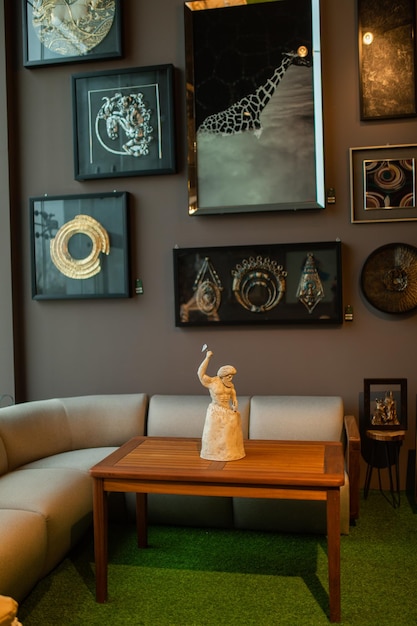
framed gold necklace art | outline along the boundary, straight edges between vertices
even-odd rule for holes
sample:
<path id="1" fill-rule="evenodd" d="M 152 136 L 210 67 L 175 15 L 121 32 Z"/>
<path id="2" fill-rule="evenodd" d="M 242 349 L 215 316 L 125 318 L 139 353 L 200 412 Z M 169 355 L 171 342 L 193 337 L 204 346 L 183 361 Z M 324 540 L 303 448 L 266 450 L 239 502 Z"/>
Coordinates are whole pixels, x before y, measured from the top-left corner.
<path id="1" fill-rule="evenodd" d="M 105 58 L 116 58 L 122 56 L 120 4 L 120 0 L 23 0 L 23 31 L 24 65 L 28 67 L 69 62 L 84 61 Z"/>
<path id="2" fill-rule="evenodd" d="M 342 323 L 342 245 L 340 240 L 327 242 L 293 243 L 197 248 L 173 248 L 175 299 L 175 320 L 178 327 L 211 325 L 298 324 L 312 326 Z"/>
<path id="3" fill-rule="evenodd" d="M 128 227 L 128 192 L 105 192 L 107 193 L 54 196 L 30 197 L 32 257 L 32 296 L 34 300 L 69 299 L 126 298 L 131 296 L 130 281 Z"/>

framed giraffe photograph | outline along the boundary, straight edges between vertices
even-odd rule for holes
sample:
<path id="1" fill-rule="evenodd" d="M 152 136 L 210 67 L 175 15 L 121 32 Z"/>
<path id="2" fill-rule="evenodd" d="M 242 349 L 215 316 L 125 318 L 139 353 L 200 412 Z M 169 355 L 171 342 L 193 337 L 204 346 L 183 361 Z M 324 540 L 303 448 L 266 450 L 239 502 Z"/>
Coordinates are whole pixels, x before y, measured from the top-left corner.
<path id="1" fill-rule="evenodd" d="M 173 250 L 174 261 L 175 315 L 176 325 L 181 327 L 198 326 L 281 324 L 324 325 L 342 323 L 342 284 L 341 263 L 342 245 L 340 241 L 325 242 L 235 246 L 229 247 L 177 248 Z"/>
<path id="2" fill-rule="evenodd" d="M 249 3 L 244 0 L 207 0 L 185 2 L 186 85 L 188 148 L 188 167 L 189 215 L 196 215 L 247 212 L 323 209 L 325 205 L 321 71 L 320 0 L 276 0 Z"/>

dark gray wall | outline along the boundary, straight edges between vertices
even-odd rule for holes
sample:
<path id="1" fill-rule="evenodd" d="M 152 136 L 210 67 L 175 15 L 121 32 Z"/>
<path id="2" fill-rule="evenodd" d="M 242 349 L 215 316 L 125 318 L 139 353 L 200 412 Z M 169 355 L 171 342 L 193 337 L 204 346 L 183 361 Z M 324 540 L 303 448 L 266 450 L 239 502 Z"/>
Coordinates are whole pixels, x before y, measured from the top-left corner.
<path id="1" fill-rule="evenodd" d="M 414 447 L 416 382 L 415 349 L 417 334 L 417 314 L 404 318 L 388 316 L 371 309 L 361 297 L 358 275 L 369 252 L 386 243 L 401 242 L 417 245 L 417 224 L 412 222 L 368 224 L 350 224 L 349 147 L 417 142 L 417 119 L 366 123 L 359 120 L 357 37 L 354 0 L 322 0 L 322 37 L 326 186 L 336 189 L 336 203 L 321 212 L 256 214 L 196 217 L 187 216 L 187 197 L 183 7 L 181 0 L 123 0 L 125 58 L 117 60 L 26 69 L 22 65 L 19 15 L 11 16 L 13 64 L 9 80 L 15 118 L 10 132 L 18 150 L 13 166 L 14 178 L 12 210 L 18 213 L 22 224 L 13 237 L 21 259 L 21 271 L 17 276 L 15 310 L 19 322 L 18 391 L 21 400 L 103 392 L 204 393 L 196 377 L 203 342 L 214 351 L 213 370 L 228 361 L 237 367 L 236 387 L 240 394 L 341 394 L 347 410 L 358 416 L 364 377 L 404 377 L 408 379 L 409 425 L 406 448 Z M 324 241 L 342 239 L 344 303 L 354 307 L 354 321 L 336 328 L 250 327 L 179 329 L 174 326 L 174 302 L 172 252 L 173 247 Z M 77 72 L 172 63 L 176 69 L 177 119 L 179 174 L 169 176 L 141 177 L 76 182 L 73 176 L 71 74 Z M 127 300 L 33 302 L 31 295 L 28 197 L 38 195 L 101 192 L 116 189 L 130 192 L 131 202 L 132 276 L 143 279 L 144 294 Z"/>
<path id="2" fill-rule="evenodd" d="M 0 8 L 0 285 L 1 289 L 0 302 L 0 395 L 14 396 L 15 392 L 14 385 L 14 362 L 13 339 L 12 306 L 11 275 L 10 215 L 9 210 L 9 179 L 8 156 L 6 79 L 5 33 L 4 22 L 4 10 L 2 2 Z M 10 403 L 10 398 L 4 398 L 4 402 L 0 402 L 0 406 Z"/>

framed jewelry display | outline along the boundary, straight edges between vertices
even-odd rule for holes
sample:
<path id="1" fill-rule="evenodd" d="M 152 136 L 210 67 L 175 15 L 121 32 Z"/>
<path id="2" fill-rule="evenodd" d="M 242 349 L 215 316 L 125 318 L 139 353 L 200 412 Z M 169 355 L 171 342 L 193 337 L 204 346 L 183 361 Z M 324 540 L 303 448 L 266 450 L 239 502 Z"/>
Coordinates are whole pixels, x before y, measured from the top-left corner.
<path id="1" fill-rule="evenodd" d="M 366 426 L 368 429 L 387 430 L 403 430 L 407 429 L 407 379 L 399 378 L 401 379 L 364 379 L 364 415 L 367 422 Z"/>
<path id="2" fill-rule="evenodd" d="M 188 143 L 189 215 L 309 209 L 323 209 L 325 204 L 322 103 L 321 81 L 320 0 L 276 0 L 261 2 L 207 0 L 185 2 L 186 90 Z"/>
<path id="3" fill-rule="evenodd" d="M 171 174 L 176 172 L 173 93 L 174 71 L 172 64 L 77 74 L 72 76 L 73 117 L 74 129 L 74 172 L 76 180 L 162 174 Z"/>
<path id="4" fill-rule="evenodd" d="M 24 66 L 29 67 L 112 58 L 122 57 L 121 27 L 121 0 L 22 0 L 23 26 L 23 44 Z"/>
<path id="5" fill-rule="evenodd" d="M 303 324 L 307 325 L 336 324 L 342 323 L 341 241 L 307 243 L 198 248 L 174 248 L 175 321 L 177 326 L 256 324 Z"/>
<path id="6" fill-rule="evenodd" d="M 43 196 L 30 198 L 32 255 L 32 296 L 34 300 L 61 299 L 125 298 L 130 296 L 127 196 L 126 192 L 61 196 Z"/>
<path id="7" fill-rule="evenodd" d="M 390 1 L 366 0 L 357 0 L 359 59 L 360 89 L 360 111 L 362 121 L 390 119 L 417 116 L 417 97 L 415 76 L 416 66 L 416 46 L 415 39 L 416 17 L 416 0 L 394 0 Z"/>
<path id="8" fill-rule="evenodd" d="M 361 274 L 361 289 L 367 301 L 379 311 L 391 314 L 405 314 L 417 309 L 417 247 L 404 243 L 392 243 L 379 247 L 370 254 L 364 263 Z"/>
<path id="9" fill-rule="evenodd" d="M 417 144 L 405 144 L 355 148 L 350 148 L 351 223 L 368 223 L 398 221 L 417 221 L 417 190 L 416 186 L 417 158 Z"/>

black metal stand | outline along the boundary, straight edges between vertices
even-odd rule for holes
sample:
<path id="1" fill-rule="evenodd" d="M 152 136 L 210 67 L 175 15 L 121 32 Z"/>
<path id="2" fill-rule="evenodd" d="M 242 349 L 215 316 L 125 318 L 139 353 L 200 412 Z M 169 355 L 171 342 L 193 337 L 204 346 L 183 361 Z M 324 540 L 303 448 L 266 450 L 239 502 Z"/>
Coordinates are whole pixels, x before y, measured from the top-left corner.
<path id="1" fill-rule="evenodd" d="M 371 459 L 367 466 L 364 490 L 364 497 L 367 499 L 373 471 L 375 464 L 375 454 L 377 443 L 384 443 L 385 455 L 389 477 L 390 491 L 390 500 L 382 488 L 381 475 L 381 468 L 378 466 L 378 473 L 379 487 L 380 491 L 395 509 L 400 506 L 400 476 L 399 461 L 400 449 L 405 436 L 405 431 L 392 431 L 368 430 L 366 434 L 372 441 Z M 392 466 L 395 466 L 395 481 L 393 474 Z"/>

